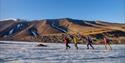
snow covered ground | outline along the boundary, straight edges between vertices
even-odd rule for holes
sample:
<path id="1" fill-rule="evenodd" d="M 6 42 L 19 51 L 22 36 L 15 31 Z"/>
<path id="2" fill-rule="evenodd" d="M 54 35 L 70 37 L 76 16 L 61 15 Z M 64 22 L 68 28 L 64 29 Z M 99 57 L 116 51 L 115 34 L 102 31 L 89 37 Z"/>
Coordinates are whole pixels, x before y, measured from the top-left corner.
<path id="1" fill-rule="evenodd" d="M 77 45 L 79 46 L 79 50 L 76 50 L 73 44 L 70 44 L 71 48 L 72 49 L 66 50 L 65 49 L 65 45 L 60 43 L 42 43 L 44 44 L 48 46 L 49 47 L 37 47 L 35 46 L 40 43 L 35 42 L 20 42 L 4 41 L 0 41 L 0 63 L 125 63 L 125 45 L 111 45 L 113 49 L 113 50 L 109 51 L 111 50 L 105 50 L 104 46 L 102 45 L 94 45 L 95 49 L 96 50 L 88 50 L 86 49 L 86 45 L 81 44 Z"/>

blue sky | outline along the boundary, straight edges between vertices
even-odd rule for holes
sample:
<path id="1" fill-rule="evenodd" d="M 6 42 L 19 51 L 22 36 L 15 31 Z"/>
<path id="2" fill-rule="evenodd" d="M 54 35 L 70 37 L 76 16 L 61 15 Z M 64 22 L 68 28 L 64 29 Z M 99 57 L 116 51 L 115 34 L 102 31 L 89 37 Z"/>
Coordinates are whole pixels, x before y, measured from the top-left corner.
<path id="1" fill-rule="evenodd" d="M 13 18 L 17 18 L 30 20 L 39 19 L 47 19 L 64 18 L 70 18 L 86 20 L 101 20 L 111 22 L 125 23 L 125 0 L 0 0 L 0 19 Z"/>

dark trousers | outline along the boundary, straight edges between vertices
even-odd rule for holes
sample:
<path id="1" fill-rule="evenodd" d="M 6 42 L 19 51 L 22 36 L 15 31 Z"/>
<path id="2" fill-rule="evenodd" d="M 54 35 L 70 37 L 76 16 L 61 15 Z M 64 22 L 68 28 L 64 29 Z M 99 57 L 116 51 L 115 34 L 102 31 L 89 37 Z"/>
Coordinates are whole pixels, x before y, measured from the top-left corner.
<path id="1" fill-rule="evenodd" d="M 66 45 L 66 49 L 70 48 L 69 44 L 67 42 Z"/>
<path id="2" fill-rule="evenodd" d="M 92 43 L 88 43 L 87 45 L 87 49 L 89 49 L 89 46 L 91 46 L 93 50 L 94 48 L 92 45 Z"/>

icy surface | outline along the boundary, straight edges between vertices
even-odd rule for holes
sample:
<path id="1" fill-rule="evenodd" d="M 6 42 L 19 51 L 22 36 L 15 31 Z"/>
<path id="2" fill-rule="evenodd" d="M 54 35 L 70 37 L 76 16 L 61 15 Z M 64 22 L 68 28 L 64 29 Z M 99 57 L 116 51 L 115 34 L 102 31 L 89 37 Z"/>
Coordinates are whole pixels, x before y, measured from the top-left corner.
<path id="1" fill-rule="evenodd" d="M 71 48 L 72 49 L 66 50 L 65 49 L 65 45 L 60 43 L 42 43 L 48 46 L 46 47 L 37 47 L 36 45 L 40 44 L 39 43 L 33 42 L 20 42 L 0 41 L 0 63 L 125 63 L 125 45 L 111 45 L 113 49 L 114 50 L 105 50 L 104 46 L 102 45 L 94 45 L 95 49 L 96 50 L 88 50 L 86 49 L 86 45 L 78 44 L 79 48 L 79 50 L 77 50 L 75 49 L 73 44 L 70 44 Z"/>

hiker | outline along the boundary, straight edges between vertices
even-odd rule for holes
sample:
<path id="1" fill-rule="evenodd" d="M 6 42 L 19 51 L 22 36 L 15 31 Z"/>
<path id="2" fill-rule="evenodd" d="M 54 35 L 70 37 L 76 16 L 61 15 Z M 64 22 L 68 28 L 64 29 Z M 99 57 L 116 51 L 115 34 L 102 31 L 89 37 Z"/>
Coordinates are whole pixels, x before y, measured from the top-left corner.
<path id="1" fill-rule="evenodd" d="M 110 41 L 106 35 L 104 35 L 103 40 L 106 50 L 107 50 L 109 45 L 110 49 L 111 51 L 112 49 L 110 45 Z"/>
<path id="2" fill-rule="evenodd" d="M 68 37 L 66 36 L 64 36 L 63 40 L 66 46 L 66 49 L 70 48 L 69 43 L 70 42 Z"/>
<path id="3" fill-rule="evenodd" d="M 76 35 L 74 35 L 73 38 L 74 45 L 77 50 L 78 48 L 77 43 L 78 45 L 78 39 Z"/>
<path id="4" fill-rule="evenodd" d="M 82 35 L 79 33 L 77 33 L 77 38 L 78 36 L 79 40 L 82 40 L 83 39 L 83 35 Z"/>
<path id="5" fill-rule="evenodd" d="M 87 48 L 88 50 L 90 45 L 91 46 L 93 50 L 94 48 L 92 45 L 93 42 L 91 37 L 89 36 L 86 37 L 87 43 Z"/>

